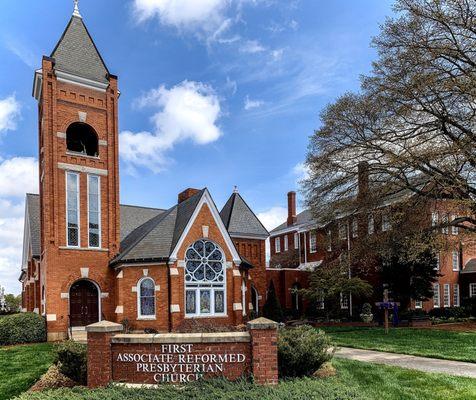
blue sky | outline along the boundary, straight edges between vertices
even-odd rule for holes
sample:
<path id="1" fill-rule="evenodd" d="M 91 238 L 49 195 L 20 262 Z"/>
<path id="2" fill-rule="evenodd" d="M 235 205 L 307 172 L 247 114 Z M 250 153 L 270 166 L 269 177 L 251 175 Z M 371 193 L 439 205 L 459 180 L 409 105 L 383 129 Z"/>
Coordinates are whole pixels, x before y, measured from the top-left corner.
<path id="1" fill-rule="evenodd" d="M 179 192 L 188 187 L 209 187 L 219 208 L 223 205 L 235 186 L 269 229 L 283 221 L 286 214 L 286 191 L 298 188 L 309 137 L 319 125 L 319 113 L 326 104 L 345 92 L 358 89 L 359 75 L 369 71 L 375 52 L 370 46 L 371 37 L 378 33 L 379 26 L 392 12 L 390 0 L 122 0 L 80 0 L 81 14 L 110 71 L 118 76 L 122 95 L 120 101 L 121 161 L 121 203 L 167 208 L 173 205 Z M 20 286 L 15 282 L 20 266 L 23 226 L 24 191 L 37 191 L 37 113 L 35 101 L 31 96 L 33 70 L 40 67 L 42 54 L 49 55 L 60 37 L 72 13 L 72 0 L 2 0 L 0 4 L 0 152 L 0 284 L 17 293 Z"/>

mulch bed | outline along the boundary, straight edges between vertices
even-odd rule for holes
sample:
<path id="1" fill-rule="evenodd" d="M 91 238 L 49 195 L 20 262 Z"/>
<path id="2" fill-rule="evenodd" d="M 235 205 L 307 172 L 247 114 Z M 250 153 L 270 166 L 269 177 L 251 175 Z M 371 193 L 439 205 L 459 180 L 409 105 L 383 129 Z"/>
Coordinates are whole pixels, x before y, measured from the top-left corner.
<path id="1" fill-rule="evenodd" d="M 64 375 L 59 371 L 56 365 L 54 365 L 49 368 L 49 370 L 28 390 L 34 392 L 49 389 L 65 388 L 69 388 L 80 385 Z"/>
<path id="2" fill-rule="evenodd" d="M 431 327 L 427 327 L 426 329 L 435 329 L 451 331 L 460 332 L 471 332 L 475 333 L 476 331 L 476 322 L 461 322 L 459 323 L 448 323 L 432 325 Z"/>

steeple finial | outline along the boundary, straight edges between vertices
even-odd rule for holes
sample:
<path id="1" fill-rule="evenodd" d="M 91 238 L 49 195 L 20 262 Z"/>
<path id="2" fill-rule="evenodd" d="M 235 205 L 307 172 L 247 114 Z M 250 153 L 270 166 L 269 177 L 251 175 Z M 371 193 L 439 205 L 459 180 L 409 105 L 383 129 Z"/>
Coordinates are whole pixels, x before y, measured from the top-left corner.
<path id="1" fill-rule="evenodd" d="M 75 16 L 79 18 L 83 18 L 82 17 L 79 10 L 79 4 L 78 6 L 79 0 L 74 0 L 74 7 L 73 16 Z"/>
<path id="2" fill-rule="evenodd" d="M 233 193 L 237 194 L 238 192 L 239 194 L 238 186 L 235 185 L 234 188 Z"/>

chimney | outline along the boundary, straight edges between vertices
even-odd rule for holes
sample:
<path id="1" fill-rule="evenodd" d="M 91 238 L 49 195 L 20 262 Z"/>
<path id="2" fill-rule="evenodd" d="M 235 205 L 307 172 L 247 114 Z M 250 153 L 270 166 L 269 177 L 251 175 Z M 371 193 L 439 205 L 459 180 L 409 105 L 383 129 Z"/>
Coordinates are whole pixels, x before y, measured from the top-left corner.
<path id="1" fill-rule="evenodd" d="M 288 193 L 288 213 L 287 224 L 288 226 L 292 225 L 297 221 L 296 214 L 296 192 L 292 191 Z"/>
<path id="2" fill-rule="evenodd" d="M 369 166 L 368 162 L 364 161 L 365 162 L 359 162 L 358 167 L 358 198 L 360 199 L 364 199 L 367 197 L 369 189 Z"/>
<path id="3" fill-rule="evenodd" d="M 185 201 L 200 191 L 200 190 L 192 188 L 188 188 L 182 192 L 178 195 L 178 204 L 179 204 Z"/>

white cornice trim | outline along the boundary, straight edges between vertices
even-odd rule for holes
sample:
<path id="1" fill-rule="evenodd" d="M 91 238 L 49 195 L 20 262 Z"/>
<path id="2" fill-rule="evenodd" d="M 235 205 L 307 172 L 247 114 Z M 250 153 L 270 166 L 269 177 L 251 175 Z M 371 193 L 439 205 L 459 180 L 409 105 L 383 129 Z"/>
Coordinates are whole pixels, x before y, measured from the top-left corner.
<path id="1" fill-rule="evenodd" d="M 108 170 L 89 167 L 71 164 L 66 163 L 58 162 L 58 168 L 64 170 L 94 174 L 103 176 L 107 176 L 108 174 Z"/>
<path id="2" fill-rule="evenodd" d="M 104 83 L 98 82 L 71 74 L 57 70 L 55 71 L 57 78 L 57 80 L 61 82 L 77 85 L 91 89 L 99 91 L 104 93 L 109 86 L 109 83 Z"/>
<path id="3" fill-rule="evenodd" d="M 236 265 L 241 265 L 241 259 L 234 245 L 229 233 L 226 229 L 218 211 L 207 188 L 203 194 L 184 230 L 170 256 L 170 260 L 177 260 L 179 250 L 182 246 L 185 239 L 200 211 L 204 204 L 207 204 L 227 246 L 232 255 L 233 261 Z"/>
<path id="4" fill-rule="evenodd" d="M 43 75 L 42 69 L 38 69 L 37 71 L 36 69 L 34 76 L 33 93 L 33 97 L 38 101 L 39 101 L 42 91 L 42 73 Z"/>
<path id="5" fill-rule="evenodd" d="M 231 233 L 230 235 L 232 238 L 243 239 L 249 239 L 254 240 L 252 239 L 259 240 L 266 240 L 269 236 L 262 235 L 260 236 L 248 236 L 244 235 L 234 234 Z"/>

